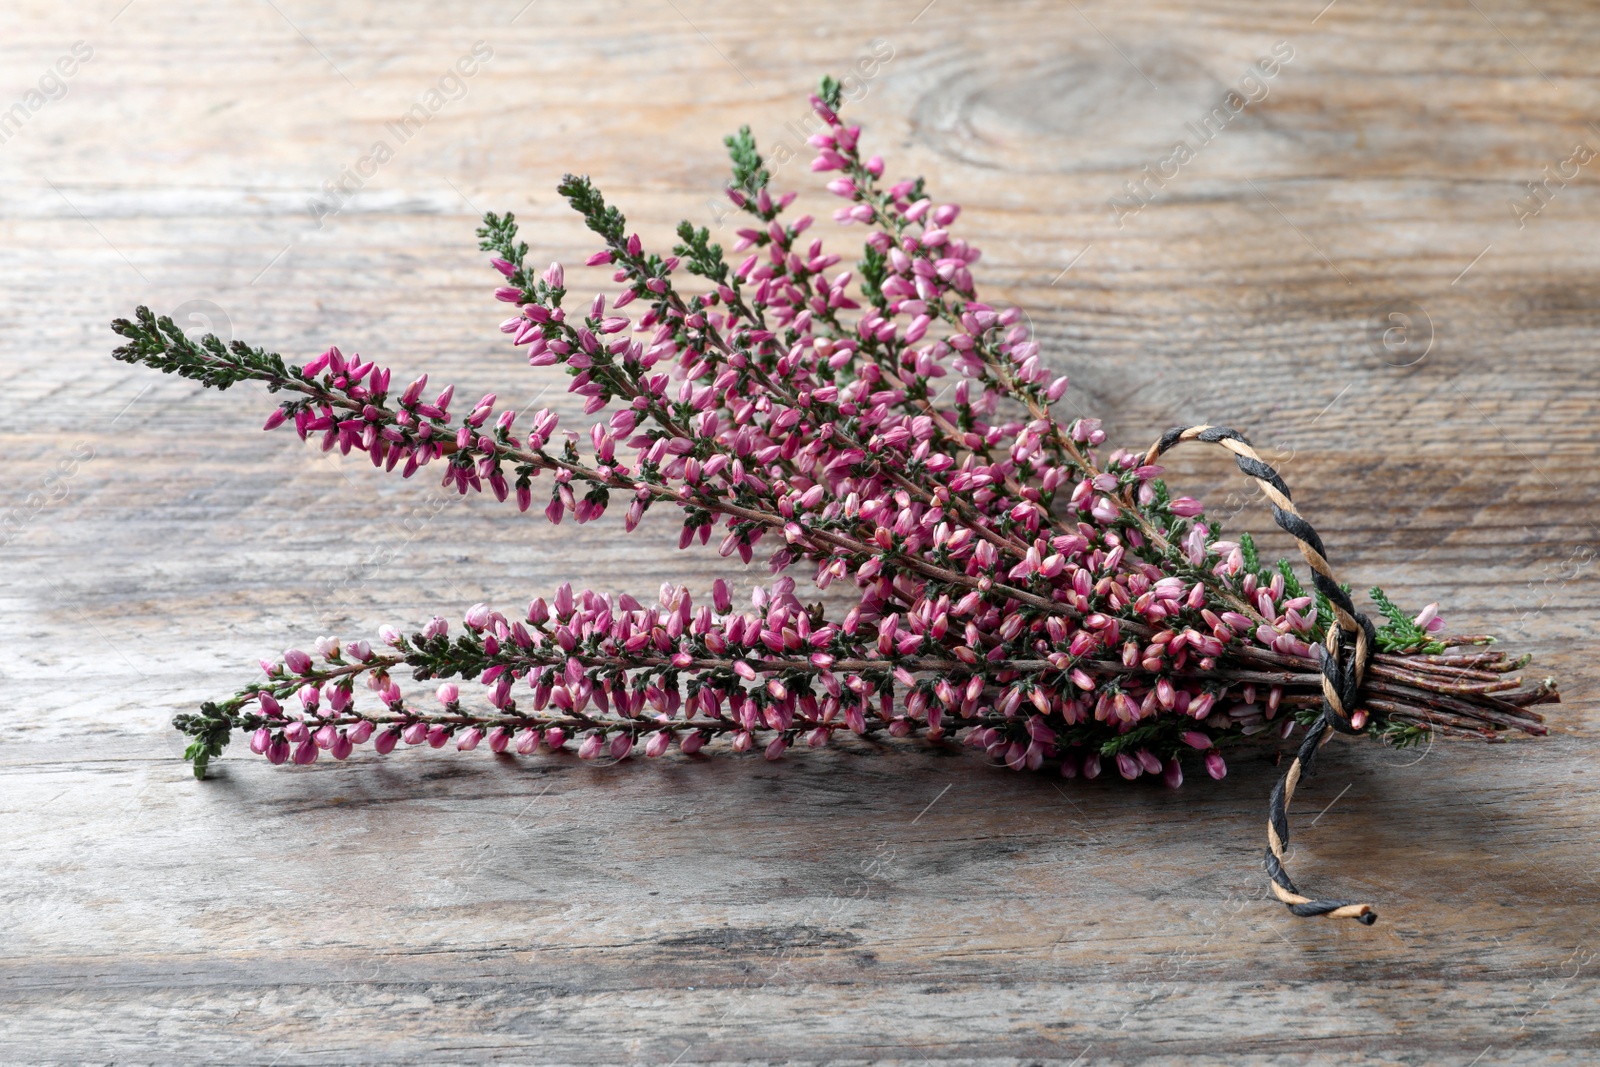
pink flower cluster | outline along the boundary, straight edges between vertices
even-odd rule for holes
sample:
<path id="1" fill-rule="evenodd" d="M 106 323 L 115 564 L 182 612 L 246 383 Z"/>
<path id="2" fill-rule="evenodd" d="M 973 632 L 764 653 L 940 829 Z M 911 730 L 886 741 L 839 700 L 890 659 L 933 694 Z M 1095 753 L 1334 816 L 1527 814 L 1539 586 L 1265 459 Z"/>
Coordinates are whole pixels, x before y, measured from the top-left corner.
<path id="1" fill-rule="evenodd" d="M 856 261 L 826 249 L 810 215 L 788 216 L 795 194 L 775 195 L 747 127 L 727 140 L 735 174 L 727 195 L 747 217 L 729 263 L 706 229 L 682 222 L 670 252 L 652 250 L 586 178 L 567 176 L 558 188 L 600 241 L 586 265 L 611 268 L 616 290 L 569 312 L 566 269 L 531 267 L 512 216 L 487 215 L 478 236 L 501 280 L 493 295 L 516 310 L 499 327 L 532 366 L 564 370 L 589 424 L 569 431 L 546 409 L 523 424 L 490 393 L 460 415 L 450 386 L 427 400 L 427 374 L 392 396 L 390 370 L 331 348 L 302 368 L 246 343 L 191 337 L 145 307 L 111 325 L 126 341 L 112 355 L 221 389 L 252 379 L 288 396 L 266 422 L 409 478 L 433 464 L 444 486 L 541 508 L 550 523 L 598 521 L 617 502 L 630 532 L 659 504 L 676 510 L 679 549 L 716 542 L 722 558 L 763 559 L 774 577 L 739 611 L 724 579 L 698 604 L 687 588 L 664 584 L 655 603 L 564 586 L 520 612 L 473 604 L 456 633 L 438 616 L 412 634 L 385 626 L 379 647 L 329 638 L 261 664 L 266 680 L 176 719 L 198 778 L 239 730 L 271 764 L 345 760 L 368 741 L 382 755 L 402 745 L 525 754 L 573 748 L 584 761 L 695 754 L 712 741 L 769 758 L 856 734 L 965 744 L 1014 769 L 1183 783 L 1185 761 L 1221 779 L 1228 744 L 1309 730 L 1270 800 L 1267 868 L 1276 896 L 1296 914 L 1376 918 L 1371 906 L 1304 897 L 1284 871 L 1289 797 L 1331 730 L 1368 733 L 1402 746 L 1436 735 L 1499 738 L 1505 731 L 1548 732 L 1532 705 L 1560 700 L 1552 679 L 1525 686 L 1505 653 L 1449 650 L 1492 643 L 1487 635 L 1442 637 L 1436 604 L 1412 618 L 1374 587 L 1382 628 L 1357 611 L 1280 479 L 1231 429 L 1176 427 L 1145 453 L 1109 450 L 1099 421 L 1053 414 L 1070 383 L 1050 371 L 1020 312 L 980 300 L 972 273 L 982 254 L 958 229 L 961 207 L 931 197 L 920 179 L 894 181 L 837 114 L 839 84 L 823 79 L 812 168 L 844 202 L 833 221 L 866 230 Z M 1224 541 L 1196 499 L 1169 494 L 1155 461 L 1177 442 L 1222 442 L 1261 488 L 1316 575 L 1308 596 L 1287 563 L 1264 567 L 1248 534 Z M 432 704 L 395 681 L 399 668 L 434 687 Z M 800 582 L 827 594 L 808 606 Z"/>
<path id="2" fill-rule="evenodd" d="M 290 649 L 280 661 L 262 661 L 268 684 L 244 694 L 260 710 L 250 749 L 276 763 L 311 764 L 322 751 L 341 761 L 369 739 L 381 755 L 401 744 L 472 750 L 484 741 L 491 752 L 559 751 L 575 738 L 579 758 L 660 756 L 673 744 L 692 755 L 712 737 L 727 735 L 735 752 L 760 746 L 768 759 L 778 758 L 792 743 L 825 746 L 837 731 L 902 737 L 918 732 L 937 742 L 952 728 L 966 730 L 966 742 L 1015 767 L 1037 769 L 1046 758 L 1063 757 L 1063 774 L 1097 777 L 1103 768 L 1099 750 L 1065 751 L 1049 717 L 1059 711 L 1068 725 L 1090 724 L 1090 710 L 1114 698 L 1074 696 L 1061 703 L 1037 690 L 1008 687 L 997 703 L 986 702 L 983 675 L 970 675 L 959 690 L 951 681 L 959 661 L 899 656 L 888 677 L 909 693 L 901 704 L 883 681 L 881 648 L 895 640 L 880 629 L 874 639 L 813 623 L 813 613 L 796 599 L 794 581 L 786 576 L 755 592 L 750 611 L 734 613 L 726 583 L 715 583 L 711 604 L 696 605 L 683 587 L 663 587 L 658 604 L 646 608 L 629 596 L 605 597 L 563 586 L 548 605 L 541 597 L 513 619 L 480 603 L 466 612 L 463 638 L 451 643 L 447 621 L 437 617 L 410 639 L 388 627 L 381 636 L 395 653 L 374 652 L 366 643 L 319 639 L 316 655 Z M 476 675 L 489 711 L 466 711 L 456 682 L 438 685 L 436 711 L 408 705 L 391 671 L 404 665 Z M 1178 760 L 1143 746 L 1117 752 L 1110 762 L 1126 779 L 1156 773 L 1175 786 L 1183 778 Z M 1178 732 L 1179 743 L 1204 753 L 1206 769 L 1216 778 L 1226 773 L 1211 734 L 1198 727 Z M 1138 721 L 1139 709 L 1121 695 L 1103 718 Z M 1184 690 L 1173 690 L 1173 702 L 1202 721 L 1208 712 Z M 362 676 L 378 707 L 358 711 L 354 691 Z M 1080 666 L 1072 670 L 1086 692 L 1093 682 Z M 687 689 L 671 683 L 683 671 L 695 677 Z M 940 676 L 931 686 L 917 684 L 919 673 Z"/>
<path id="3" fill-rule="evenodd" d="M 500 326 L 533 366 L 562 366 L 595 423 L 571 433 L 546 409 L 523 427 L 488 394 L 456 422 L 450 387 L 426 400 L 426 374 L 392 397 L 389 371 L 334 349 L 273 382 L 293 396 L 267 421 L 409 477 L 430 463 L 442 466 L 441 484 L 532 507 L 537 495 L 550 522 L 593 522 L 619 501 L 630 531 L 658 503 L 680 509 L 680 548 L 716 537 L 720 555 L 750 562 L 759 550 L 777 579 L 737 613 L 723 583 L 698 607 L 684 589 L 664 589 L 658 605 L 567 589 L 515 618 L 478 605 L 452 644 L 440 619 L 410 638 L 386 630 L 387 655 L 352 644 L 315 664 L 299 652 L 268 666 L 269 686 L 241 694 L 228 709 L 258 705 L 252 747 L 277 762 L 344 756 L 371 737 L 380 753 L 403 743 L 526 752 L 576 741 L 580 757 L 659 755 L 674 741 L 687 752 L 724 733 L 737 751 L 760 745 L 771 759 L 799 741 L 819 746 L 840 731 L 962 739 L 1019 770 L 1058 760 L 1063 774 L 1157 775 L 1177 785 L 1186 752 L 1216 778 L 1226 772 L 1219 743 L 1296 724 L 1288 709 L 1315 707 L 1317 608 L 1239 543 L 1217 540 L 1195 499 L 1167 495 L 1158 467 L 1127 451 L 1099 452 L 1106 436 L 1096 419 L 1058 420 L 1050 409 L 1069 384 L 1050 373 L 1018 312 L 980 301 L 971 275 L 981 253 L 958 232 L 959 205 L 935 203 L 918 181 L 885 182 L 883 160 L 859 155 L 860 131 L 813 97 L 826 129 L 811 139 L 831 191 L 848 202 L 833 218 L 868 231 L 854 270 L 813 235 L 812 216 L 786 217 L 794 195 L 772 196 L 761 177 L 728 190 L 751 223 L 738 231 L 737 266 L 687 222 L 669 255 L 654 253 L 585 179 L 569 177 L 560 188 L 603 242 L 587 263 L 612 267 L 620 292 L 569 314 L 564 267 L 529 268 L 512 219 L 489 215 L 481 235 L 503 282 L 494 296 L 518 310 Z M 487 710 L 465 710 L 454 682 L 440 689 L 440 712 L 410 710 L 389 673 L 403 661 L 421 678 L 476 678 Z M 820 588 L 853 586 L 854 602 L 832 615 L 802 605 L 791 569 Z M 354 711 L 353 678 L 364 673 L 380 709 Z M 1286 692 L 1284 670 L 1304 676 L 1307 689 Z"/>

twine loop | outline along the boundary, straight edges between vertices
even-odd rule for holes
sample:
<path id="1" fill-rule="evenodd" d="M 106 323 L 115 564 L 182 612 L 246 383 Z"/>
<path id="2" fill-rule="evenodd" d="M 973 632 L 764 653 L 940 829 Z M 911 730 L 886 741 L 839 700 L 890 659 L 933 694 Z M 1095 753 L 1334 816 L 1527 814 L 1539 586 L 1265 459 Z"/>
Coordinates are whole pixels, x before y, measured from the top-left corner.
<path id="1" fill-rule="evenodd" d="M 1219 445 L 1231 452 L 1240 471 L 1255 481 L 1271 504 L 1276 524 L 1293 538 L 1311 571 L 1315 588 L 1331 605 L 1334 617 L 1323 645 L 1318 647 L 1323 695 L 1321 715 L 1309 730 L 1292 763 L 1272 791 L 1269 804 L 1268 845 L 1263 862 L 1275 894 L 1294 916 L 1352 918 L 1370 926 L 1378 916 L 1370 904 L 1307 897 L 1299 891 L 1283 866 L 1290 839 L 1287 811 L 1300 779 L 1309 772 L 1320 749 L 1335 733 L 1358 734 L 1363 729 L 1354 724 L 1364 677 L 1376 645 L 1375 629 L 1368 617 L 1356 610 L 1349 596 L 1334 578 L 1321 538 L 1298 511 L 1281 476 L 1257 454 L 1240 432 L 1224 427 L 1201 425 L 1169 429 L 1148 451 L 1144 463 L 1153 465 L 1162 454 L 1190 439 Z"/>

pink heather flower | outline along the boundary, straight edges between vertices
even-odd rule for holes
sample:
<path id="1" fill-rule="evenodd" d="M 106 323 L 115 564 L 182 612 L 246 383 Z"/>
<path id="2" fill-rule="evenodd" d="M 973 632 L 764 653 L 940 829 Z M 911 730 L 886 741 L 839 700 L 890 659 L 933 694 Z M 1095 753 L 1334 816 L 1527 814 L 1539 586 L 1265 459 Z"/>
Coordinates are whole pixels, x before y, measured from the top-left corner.
<path id="1" fill-rule="evenodd" d="M 401 736 L 401 732 L 392 727 L 378 733 L 374 741 L 374 750 L 381 755 L 387 755 L 393 750 Z"/>
<path id="2" fill-rule="evenodd" d="M 1226 763 L 1219 752 L 1212 750 L 1205 755 L 1204 764 L 1208 774 L 1214 779 L 1219 780 L 1226 776 L 1227 770 Z"/>
<path id="3" fill-rule="evenodd" d="M 302 369 L 303 373 L 313 377 L 319 374 L 329 366 L 330 362 L 338 353 L 338 348 L 331 348 L 320 356 L 307 363 Z"/>
<path id="4" fill-rule="evenodd" d="M 304 652 L 297 649 L 289 649 L 284 654 L 284 661 L 286 666 L 292 673 L 304 675 L 310 671 L 312 664 L 311 657 Z"/>
<path id="5" fill-rule="evenodd" d="M 1429 633 L 1438 633 L 1444 629 L 1444 621 L 1438 614 L 1439 605 L 1435 603 L 1430 603 L 1415 617 L 1414 622 L 1417 626 Z"/>
<path id="6" fill-rule="evenodd" d="M 401 733 L 401 739 L 408 745 L 418 745 L 428 740 L 428 724 L 421 722 L 415 722 L 406 726 Z"/>
<path id="7" fill-rule="evenodd" d="M 487 626 L 490 616 L 490 609 L 486 604 L 478 603 L 467 610 L 464 617 L 464 622 L 467 627 L 475 631 L 481 631 Z"/>
<path id="8" fill-rule="evenodd" d="M 446 705 L 456 703 L 459 699 L 459 688 L 455 683 L 445 682 L 439 686 L 436 692 L 436 696 L 439 702 Z"/>
<path id="9" fill-rule="evenodd" d="M 483 730 L 478 727 L 471 727 L 463 733 L 457 743 L 457 750 L 462 751 L 470 751 L 476 748 L 485 735 Z"/>
<path id="10" fill-rule="evenodd" d="M 503 753 L 508 746 L 511 738 L 510 732 L 501 726 L 495 726 L 488 732 L 488 746 L 491 752 L 498 754 Z"/>
<path id="11" fill-rule="evenodd" d="M 604 735 L 599 732 L 592 732 L 586 736 L 580 745 L 578 754 L 581 759 L 594 760 L 600 753 L 604 744 Z"/>

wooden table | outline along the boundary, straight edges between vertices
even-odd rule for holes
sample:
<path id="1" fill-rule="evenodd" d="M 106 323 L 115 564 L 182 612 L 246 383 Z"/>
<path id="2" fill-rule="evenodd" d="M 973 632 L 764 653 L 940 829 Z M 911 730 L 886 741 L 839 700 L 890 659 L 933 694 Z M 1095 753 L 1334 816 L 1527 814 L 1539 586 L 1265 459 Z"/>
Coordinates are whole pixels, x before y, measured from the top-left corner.
<path id="1" fill-rule="evenodd" d="M 1595 665 L 1600 207 L 1591 161 L 1532 200 L 1528 186 L 1600 140 L 1595 5 L 1297 3 L 615 3 L 217 3 L 19 1 L 7 10 L 0 103 L 26 111 L 0 149 L 0 351 L 10 540 L 0 550 L 1 1061 L 9 1062 L 870 1062 L 1504 1064 L 1590 1061 L 1599 1042 Z M 1409 753 L 1341 742 L 1301 796 L 1295 874 L 1310 886 L 1377 901 L 1379 925 L 1294 920 L 1266 896 L 1259 865 L 1268 759 L 1176 791 L 1012 773 L 969 756 L 857 744 L 820 754 L 586 765 L 570 757 L 518 759 L 412 751 L 289 772 L 231 752 L 204 785 L 191 780 L 169 718 L 248 679 L 255 659 L 328 632 L 362 635 L 486 599 L 513 605 L 567 578 L 645 596 L 667 579 L 704 589 L 725 567 L 712 552 L 668 552 L 669 516 L 631 537 L 611 518 L 578 534 L 476 499 L 463 503 L 257 430 L 270 402 L 245 390 L 223 396 L 111 361 L 108 320 L 140 304 L 205 311 L 222 331 L 304 358 L 330 342 L 476 390 L 573 409 L 556 375 L 527 369 L 504 342 L 472 230 L 482 209 L 517 211 L 539 258 L 578 263 L 594 245 L 552 191 L 564 170 L 589 172 L 658 247 L 680 217 L 718 228 L 723 134 L 747 121 L 765 146 L 795 138 L 815 76 L 881 57 L 852 111 L 892 164 L 963 204 L 988 294 L 1024 306 L 1078 405 L 1135 448 L 1171 424 L 1203 419 L 1242 427 L 1277 460 L 1347 576 L 1416 608 L 1436 598 L 1455 629 L 1502 632 L 1564 686 L 1549 739 L 1494 747 L 1452 742 Z M 1246 528 L 1270 526 L 1220 457 L 1178 453 L 1170 478 Z M 1135 213 L 1125 195 L 1236 88 L 1258 89 Z M 389 128 L 481 40 L 494 52 L 404 145 Z M 396 151 L 320 221 L 306 204 L 382 139 Z M 35 112 L 24 97 L 80 39 L 93 52 Z M 824 219 L 834 206 L 800 157 L 777 171 Z M 1241 80 L 1281 40 L 1293 54 L 1269 79 Z"/>

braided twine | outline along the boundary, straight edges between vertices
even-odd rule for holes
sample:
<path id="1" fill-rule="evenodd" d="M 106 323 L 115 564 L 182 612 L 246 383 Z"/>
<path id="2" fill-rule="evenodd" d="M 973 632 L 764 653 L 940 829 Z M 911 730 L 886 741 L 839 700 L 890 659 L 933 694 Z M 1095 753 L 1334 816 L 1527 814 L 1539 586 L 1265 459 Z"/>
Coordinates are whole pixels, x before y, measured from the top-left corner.
<path id="1" fill-rule="evenodd" d="M 1275 894 L 1295 916 L 1349 917 L 1371 926 L 1378 916 L 1371 905 L 1340 900 L 1316 900 L 1301 894 L 1283 866 L 1290 839 L 1287 811 L 1299 781 L 1310 769 L 1320 748 L 1338 732 L 1352 734 L 1362 732 L 1351 723 L 1364 675 L 1377 640 L 1372 622 L 1355 609 L 1351 599 L 1334 578 L 1320 537 L 1293 505 L 1289 490 L 1277 472 L 1261 459 L 1239 432 L 1223 427 L 1201 425 L 1169 429 L 1148 451 L 1144 464 L 1153 464 L 1163 453 L 1188 440 L 1217 444 L 1231 452 L 1240 471 L 1255 481 L 1271 503 L 1276 524 L 1294 538 L 1313 575 L 1314 586 L 1331 603 L 1336 625 L 1328 626 L 1325 644 L 1318 649 L 1322 673 L 1323 704 L 1320 717 L 1309 730 L 1292 763 L 1272 791 L 1269 805 L 1268 846 L 1264 861 Z"/>

